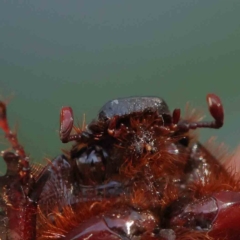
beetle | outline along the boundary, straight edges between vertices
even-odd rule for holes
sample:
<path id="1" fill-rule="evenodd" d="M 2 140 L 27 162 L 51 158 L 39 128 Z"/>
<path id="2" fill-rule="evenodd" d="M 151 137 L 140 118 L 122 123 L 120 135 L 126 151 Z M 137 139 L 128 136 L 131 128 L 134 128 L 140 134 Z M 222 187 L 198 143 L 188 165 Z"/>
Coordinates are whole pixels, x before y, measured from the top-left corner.
<path id="1" fill-rule="evenodd" d="M 0 177 L 2 216 L 7 223 L 2 224 L 3 231 L 2 238 L 6 235 L 8 239 L 32 239 L 130 239 L 134 240 L 143 239 L 222 239 L 238 239 L 239 231 L 237 225 L 240 193 L 238 181 L 233 174 L 228 172 L 216 158 L 191 135 L 190 131 L 199 128 L 218 128 L 222 127 L 224 119 L 223 107 L 220 98 L 214 94 L 208 94 L 207 99 L 209 110 L 215 121 L 209 122 L 196 121 L 194 117 L 187 119 L 182 119 L 180 109 L 175 109 L 171 115 L 167 104 L 163 99 L 155 97 L 142 97 L 120 98 L 107 102 L 100 110 L 98 117 L 83 129 L 74 126 L 73 110 L 69 107 L 63 107 L 60 116 L 60 138 L 63 143 L 74 142 L 70 150 L 65 152 L 54 159 L 46 166 L 38 167 L 31 165 L 23 147 L 19 143 L 16 134 L 12 133 L 7 121 L 6 106 L 4 102 L 0 102 L 0 126 L 15 152 L 3 152 L 2 155 L 7 165 L 7 171 L 5 175 Z M 229 224 L 235 220 L 235 224 Z"/>

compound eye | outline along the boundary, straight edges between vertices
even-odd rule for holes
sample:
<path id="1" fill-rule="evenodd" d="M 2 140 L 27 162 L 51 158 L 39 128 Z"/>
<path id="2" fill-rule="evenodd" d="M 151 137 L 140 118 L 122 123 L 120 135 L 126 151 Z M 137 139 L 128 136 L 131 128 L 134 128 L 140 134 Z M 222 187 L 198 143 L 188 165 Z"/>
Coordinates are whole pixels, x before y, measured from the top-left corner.
<path id="1" fill-rule="evenodd" d="M 86 185 L 99 184 L 103 182 L 105 178 L 105 160 L 106 154 L 102 149 L 96 148 L 89 148 L 91 149 L 86 149 L 82 152 L 81 153 L 78 158 L 75 159 L 82 181 L 82 184 Z"/>
<path id="2" fill-rule="evenodd" d="M 186 137 L 181 138 L 179 141 L 180 144 L 186 147 L 188 147 L 190 141 L 189 137 L 185 136 Z"/>

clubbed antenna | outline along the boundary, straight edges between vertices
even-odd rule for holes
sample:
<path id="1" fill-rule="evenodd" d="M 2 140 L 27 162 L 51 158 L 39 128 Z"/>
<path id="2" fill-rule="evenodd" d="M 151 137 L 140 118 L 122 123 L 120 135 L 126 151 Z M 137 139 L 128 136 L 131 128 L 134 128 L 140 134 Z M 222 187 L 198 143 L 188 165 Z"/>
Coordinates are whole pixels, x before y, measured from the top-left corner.
<path id="1" fill-rule="evenodd" d="M 191 129 L 202 128 L 213 128 L 217 129 L 222 127 L 223 126 L 224 118 L 224 112 L 222 103 L 220 99 L 217 95 L 213 94 L 208 94 L 207 97 L 207 101 L 209 110 L 211 114 L 214 119 L 214 121 L 208 122 L 201 121 L 199 122 L 178 121 L 177 126 L 180 130 L 184 130 L 187 131 Z M 179 109 L 175 109 L 173 113 L 173 122 L 176 123 L 179 118 L 180 114 Z"/>
<path id="2" fill-rule="evenodd" d="M 70 142 L 69 141 L 69 137 L 73 127 L 73 112 L 71 107 L 64 107 L 61 109 L 60 118 L 60 130 L 59 132 L 61 141 L 64 143 Z"/>
<path id="3" fill-rule="evenodd" d="M 62 107 L 60 114 L 60 129 L 59 133 L 62 143 L 67 143 L 71 141 L 77 141 L 85 139 L 89 139 L 90 135 L 90 132 L 83 131 L 77 134 L 70 135 L 73 128 L 73 120 L 74 122 L 73 116 L 73 112 L 71 107 Z"/>

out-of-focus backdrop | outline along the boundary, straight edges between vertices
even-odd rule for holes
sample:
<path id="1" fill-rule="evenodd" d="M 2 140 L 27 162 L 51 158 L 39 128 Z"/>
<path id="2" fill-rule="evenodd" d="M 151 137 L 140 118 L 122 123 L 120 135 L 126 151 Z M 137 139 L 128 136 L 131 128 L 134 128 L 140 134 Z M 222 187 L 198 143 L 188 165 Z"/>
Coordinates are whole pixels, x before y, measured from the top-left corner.
<path id="1" fill-rule="evenodd" d="M 201 140 L 205 141 L 212 135 L 218 136 L 218 140 L 234 148 L 240 143 L 240 0 L 222 0 L 200 1 L 196 0 L 116 1 L 109 0 L 95 1 L 60 1 L 13 1 L 9 0 L 0 2 L 0 93 L 5 99 L 15 93 L 8 106 L 8 115 L 12 126 L 18 122 L 18 131 L 20 140 L 32 158 L 36 161 L 40 161 L 45 157 L 53 157 L 60 153 L 61 144 L 57 133 L 59 126 L 59 112 L 62 105 L 71 105 L 77 118 L 81 120 L 82 114 L 86 113 L 88 122 L 95 117 L 100 107 L 107 101 L 114 98 L 136 95 L 152 95 L 164 97 L 171 109 L 177 107 L 184 108 L 186 102 L 190 101 L 196 106 L 202 106 L 206 111 L 207 119 L 211 119 L 207 110 L 205 98 L 207 93 L 214 92 L 221 97 L 225 108 L 226 118 L 224 127 L 219 130 L 201 130 Z M 9 148 L 1 133 L 1 150 Z M 3 164 L 0 172 L 4 172 Z"/>

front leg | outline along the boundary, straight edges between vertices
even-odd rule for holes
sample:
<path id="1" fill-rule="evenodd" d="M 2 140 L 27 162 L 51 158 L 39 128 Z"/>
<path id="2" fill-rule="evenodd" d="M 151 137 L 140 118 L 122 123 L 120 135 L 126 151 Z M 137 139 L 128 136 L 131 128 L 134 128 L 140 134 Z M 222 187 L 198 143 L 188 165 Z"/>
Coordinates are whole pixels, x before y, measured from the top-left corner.
<path id="1" fill-rule="evenodd" d="M 9 152 L 2 152 L 3 158 L 7 165 L 7 171 L 5 175 L 0 177 L 1 196 L 4 203 L 4 206 L 8 220 L 6 235 L 8 240 L 32 240 L 36 239 L 36 218 L 38 201 L 43 188 L 49 176 L 49 172 L 45 167 L 37 176 L 33 176 L 29 162 L 29 158 L 25 153 L 24 148 L 18 143 L 17 135 L 12 132 L 9 127 L 6 114 L 6 104 L 0 101 L 0 128 L 5 132 L 5 136 L 15 151 L 15 153 Z"/>
<path id="2" fill-rule="evenodd" d="M 177 232 L 177 229 L 189 229 L 189 231 L 193 231 L 200 232 L 205 236 L 212 237 L 209 239 L 219 239 L 234 240 L 238 240 L 240 235 L 240 192 L 226 191 L 220 191 L 222 192 L 214 193 L 207 197 L 203 197 L 200 199 L 196 200 L 181 207 L 181 200 L 178 204 L 178 209 L 172 217 L 170 223 L 169 227 L 175 229 Z"/>
<path id="3" fill-rule="evenodd" d="M 43 188 L 48 179 L 49 175 L 49 171 L 45 169 L 39 174 L 37 178 L 33 178 L 32 175 L 27 182 L 23 182 L 20 174 L 19 165 L 19 157 L 13 153 L 7 152 L 3 154 L 3 158 L 7 164 L 7 167 L 11 166 L 13 169 L 8 168 L 5 176 L 0 177 L 0 180 L 2 188 L 2 193 L 5 204 L 8 219 L 7 232 L 6 232 L 8 240 L 34 240 L 36 237 L 36 220 L 38 201 Z"/>

